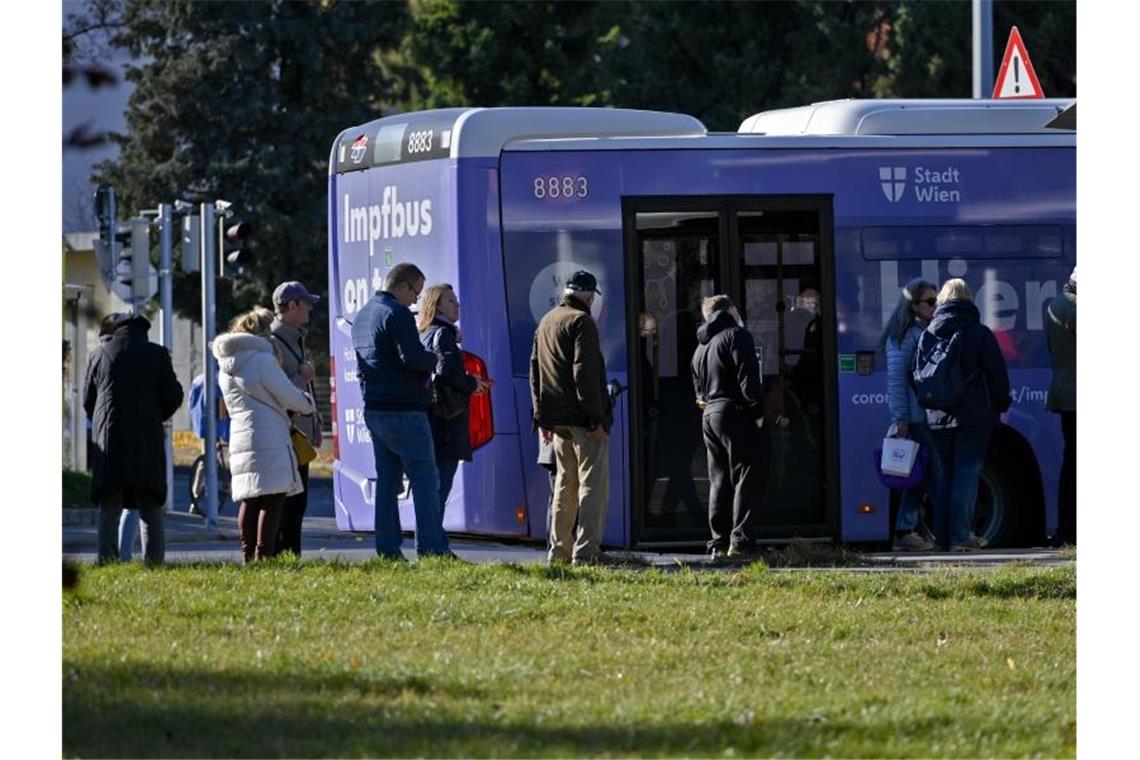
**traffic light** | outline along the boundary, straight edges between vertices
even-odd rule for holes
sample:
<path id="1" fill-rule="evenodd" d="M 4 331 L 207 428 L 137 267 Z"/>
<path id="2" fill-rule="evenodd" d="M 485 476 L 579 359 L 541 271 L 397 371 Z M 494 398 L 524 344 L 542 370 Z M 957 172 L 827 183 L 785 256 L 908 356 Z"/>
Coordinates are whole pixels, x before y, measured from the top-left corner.
<path id="1" fill-rule="evenodd" d="M 130 284 L 132 299 L 136 305 L 147 302 L 152 296 L 150 276 L 150 223 L 148 219 L 142 218 L 135 218 L 130 221 L 131 280 Z"/>
<path id="2" fill-rule="evenodd" d="M 221 257 L 220 275 L 224 275 L 227 265 L 236 268 L 235 274 L 239 276 L 244 273 L 244 266 L 252 262 L 252 255 L 248 238 L 252 230 L 250 223 L 241 219 L 232 218 L 222 221 L 223 233 L 221 237 Z"/>
<path id="3" fill-rule="evenodd" d="M 104 183 L 97 188 L 94 200 L 94 205 L 98 223 L 99 237 L 94 243 L 95 250 L 99 267 L 105 278 L 109 280 L 113 278 L 117 256 L 115 245 L 115 236 L 117 229 L 117 212 L 116 195 L 113 187 Z"/>
<path id="4" fill-rule="evenodd" d="M 111 290 L 125 302 L 137 307 L 149 300 L 153 295 L 150 269 L 150 221 L 142 217 L 133 219 L 122 225 L 117 225 L 112 237 L 115 254 L 114 276 Z"/>

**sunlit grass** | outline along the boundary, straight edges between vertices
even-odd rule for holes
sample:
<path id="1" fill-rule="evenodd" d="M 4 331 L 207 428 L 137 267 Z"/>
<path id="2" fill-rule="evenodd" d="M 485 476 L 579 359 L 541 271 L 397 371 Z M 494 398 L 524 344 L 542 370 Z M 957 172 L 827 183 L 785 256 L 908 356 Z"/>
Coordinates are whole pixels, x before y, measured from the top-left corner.
<path id="1" fill-rule="evenodd" d="M 283 562 L 248 568 L 226 565 L 168 567 L 149 571 L 137 566 L 86 569 L 77 593 L 64 596 L 64 754 L 81 756 L 640 755 L 929 756 L 1073 756 L 1075 731 L 1075 570 L 1022 568 L 950 575 L 863 575 L 818 571 L 773 574 L 760 563 L 734 573 L 455 565 L 435 560 L 396 566 L 379 560 L 361 565 Z"/>

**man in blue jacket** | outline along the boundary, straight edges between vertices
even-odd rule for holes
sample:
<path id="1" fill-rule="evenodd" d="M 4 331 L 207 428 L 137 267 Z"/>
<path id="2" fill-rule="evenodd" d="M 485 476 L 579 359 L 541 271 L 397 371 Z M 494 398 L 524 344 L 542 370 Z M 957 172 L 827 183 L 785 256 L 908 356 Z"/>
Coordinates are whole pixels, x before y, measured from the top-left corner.
<path id="1" fill-rule="evenodd" d="M 399 263 L 388 272 L 383 289 L 375 294 L 357 314 L 351 333 L 357 360 L 366 424 L 372 440 L 376 466 L 375 511 L 375 538 L 377 555 L 393 560 L 404 561 L 398 507 L 402 473 L 406 472 L 410 481 L 416 516 L 416 547 L 418 556 L 453 556 L 439 518 L 439 479 L 427 410 L 430 406 L 429 382 L 438 357 L 422 346 L 410 308 L 418 299 L 426 281 L 423 272 L 412 263 Z"/>
<path id="2" fill-rule="evenodd" d="M 699 345 L 692 359 L 692 374 L 698 404 L 703 409 L 702 430 L 707 452 L 710 485 L 709 502 L 710 539 L 708 549 L 713 560 L 747 556 L 755 552 L 755 534 L 754 519 L 765 484 L 768 453 L 767 436 L 762 432 L 761 375 L 753 337 L 741 324 L 738 311 L 726 295 L 715 295 L 704 300 L 701 311 L 705 321 L 697 330 Z"/>

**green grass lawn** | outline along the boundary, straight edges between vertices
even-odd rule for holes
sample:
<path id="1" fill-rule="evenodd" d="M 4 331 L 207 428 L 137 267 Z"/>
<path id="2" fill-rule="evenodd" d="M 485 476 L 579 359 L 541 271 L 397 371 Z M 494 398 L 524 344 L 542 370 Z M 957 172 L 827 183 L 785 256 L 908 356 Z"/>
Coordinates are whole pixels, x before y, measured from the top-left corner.
<path id="1" fill-rule="evenodd" d="M 1073 757 L 1075 750 L 1075 570 L 1020 567 L 957 575 L 859 574 L 810 570 L 776 574 L 757 564 L 739 574 L 456 565 L 434 560 L 405 565 L 285 562 L 257 566 L 178 566 L 148 571 L 139 565 L 86 569 L 78 591 L 63 599 L 63 749 L 66 756 L 542 756 L 557 755 Z"/>

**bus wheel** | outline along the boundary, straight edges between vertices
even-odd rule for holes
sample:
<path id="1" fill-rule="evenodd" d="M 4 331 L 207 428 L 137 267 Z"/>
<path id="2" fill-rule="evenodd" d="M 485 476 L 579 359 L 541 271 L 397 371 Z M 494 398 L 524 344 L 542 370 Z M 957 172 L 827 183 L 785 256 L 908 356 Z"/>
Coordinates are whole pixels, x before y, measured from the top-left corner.
<path id="1" fill-rule="evenodd" d="M 1015 447 L 1011 447 L 1015 455 L 995 454 L 993 448 L 985 461 L 980 474 L 973 518 L 971 527 L 974 534 L 984 539 L 988 545 L 996 548 L 1030 546 L 1041 540 L 1040 490 L 1031 461 L 1020 455 Z M 928 539 L 932 539 L 933 507 L 928 495 L 923 502 L 919 531 Z"/>

